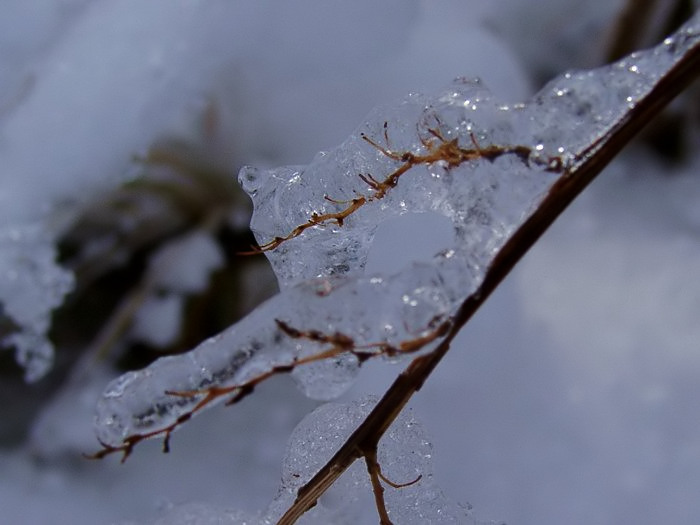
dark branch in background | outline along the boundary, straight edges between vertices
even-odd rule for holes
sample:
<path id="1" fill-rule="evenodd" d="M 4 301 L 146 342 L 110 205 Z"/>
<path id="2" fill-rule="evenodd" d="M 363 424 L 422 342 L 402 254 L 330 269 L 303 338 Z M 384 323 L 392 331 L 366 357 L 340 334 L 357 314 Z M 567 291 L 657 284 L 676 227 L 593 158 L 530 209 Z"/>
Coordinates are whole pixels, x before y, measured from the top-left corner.
<path id="1" fill-rule="evenodd" d="M 607 165 L 636 134 L 675 97 L 700 75 L 700 44 L 690 49 L 682 59 L 657 82 L 656 86 L 607 133 L 589 147 L 552 188 L 537 210 L 512 236 L 495 258 L 478 290 L 461 305 L 445 338 L 433 352 L 417 358 L 401 373 L 372 411 L 323 468 L 305 485 L 299 489 L 296 501 L 279 520 L 278 525 L 292 525 L 308 510 L 315 505 L 318 499 L 355 460 L 365 457 L 370 467 L 380 439 L 413 395 L 419 389 L 448 350 L 455 336 L 522 257 L 573 200 Z M 383 507 L 382 487 L 377 487 L 376 476 L 372 480 L 382 523 L 389 523 Z"/>
<path id="2" fill-rule="evenodd" d="M 694 9 L 692 0 L 627 0 L 618 17 L 612 33 L 607 52 L 606 61 L 613 62 L 636 50 L 649 45 L 657 41 L 665 35 L 671 33 L 692 15 Z"/>

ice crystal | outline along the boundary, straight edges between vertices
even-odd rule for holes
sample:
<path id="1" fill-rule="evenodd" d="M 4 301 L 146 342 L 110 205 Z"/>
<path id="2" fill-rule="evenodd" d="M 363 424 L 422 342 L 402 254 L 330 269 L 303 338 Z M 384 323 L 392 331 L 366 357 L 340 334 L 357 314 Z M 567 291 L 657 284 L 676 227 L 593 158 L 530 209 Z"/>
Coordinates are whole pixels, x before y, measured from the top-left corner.
<path id="1" fill-rule="evenodd" d="M 218 396 L 206 397 L 213 389 L 225 389 L 235 399 L 249 392 L 262 377 L 292 370 L 307 394 L 324 398 L 337 396 L 352 380 L 362 361 L 370 355 L 409 356 L 432 350 L 441 338 L 440 328 L 481 284 L 490 264 L 514 231 L 536 210 L 551 188 L 604 143 L 607 135 L 691 46 L 698 45 L 700 15 L 696 15 L 682 30 L 652 50 L 633 54 L 618 63 L 591 71 L 568 73 L 553 81 L 528 103 L 504 106 L 477 80 L 459 79 L 438 96 L 411 95 L 398 103 L 374 110 L 354 134 L 335 150 L 318 154 L 308 166 L 285 167 L 268 171 L 245 167 L 239 179 L 255 203 L 251 227 L 276 272 L 282 291 L 235 325 L 185 355 L 160 359 L 144 370 L 130 373 L 110 384 L 99 404 L 96 425 L 99 437 L 106 446 L 123 446 L 131 436 L 153 436 L 161 429 L 171 429 Z M 454 230 L 455 244 L 426 263 L 396 264 L 401 271 L 365 276 L 364 267 L 378 225 L 408 212 L 433 212 L 447 217 Z M 333 348 L 326 361 L 311 359 Z"/>

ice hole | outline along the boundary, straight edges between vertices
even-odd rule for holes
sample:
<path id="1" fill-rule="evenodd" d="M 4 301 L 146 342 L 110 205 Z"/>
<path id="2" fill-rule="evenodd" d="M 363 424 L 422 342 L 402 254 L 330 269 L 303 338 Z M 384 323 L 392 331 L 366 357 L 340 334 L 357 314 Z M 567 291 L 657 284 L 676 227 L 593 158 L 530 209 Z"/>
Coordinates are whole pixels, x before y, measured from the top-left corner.
<path id="1" fill-rule="evenodd" d="M 414 262 L 426 262 L 439 252 L 452 247 L 455 243 L 454 229 L 451 221 L 446 217 L 434 212 L 422 212 L 420 213 L 407 213 L 395 218 L 389 219 L 379 225 L 367 258 L 366 269 L 366 274 L 385 273 L 394 273 Z"/>

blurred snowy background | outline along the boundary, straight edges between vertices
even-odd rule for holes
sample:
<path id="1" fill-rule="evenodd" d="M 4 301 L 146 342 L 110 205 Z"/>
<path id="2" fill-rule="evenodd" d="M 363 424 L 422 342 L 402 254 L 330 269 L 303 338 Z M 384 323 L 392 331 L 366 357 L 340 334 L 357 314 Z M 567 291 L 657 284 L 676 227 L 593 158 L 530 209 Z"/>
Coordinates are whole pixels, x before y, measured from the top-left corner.
<path id="1" fill-rule="evenodd" d="M 164 352 L 183 351 L 230 323 L 275 289 L 263 260 L 236 258 L 235 251 L 247 248 L 247 201 L 235 187 L 235 175 L 242 164 L 266 166 L 308 162 L 316 152 L 341 143 L 372 107 L 414 91 L 436 91 L 456 76 L 479 76 L 504 101 L 526 100 L 545 81 L 564 70 L 602 64 L 619 41 L 648 46 L 694 9 L 691 2 L 658 1 L 649 22 L 631 15 L 631 37 L 621 38 L 620 20 L 634 2 L 548 0 L 332 2 L 325 1 L 4 0 L 0 30 L 0 335 L 19 349 L 34 383 L 27 385 L 10 349 L 0 352 L 0 510 L 3 523 L 56 524 L 173 523 L 188 513 L 213 520 L 217 509 L 262 510 L 275 497 L 286 441 L 295 425 L 317 404 L 303 397 L 287 378 L 273 380 L 236 408 L 211 410 L 174 435 L 171 454 L 161 455 L 158 442 L 142 444 L 123 466 L 115 458 L 91 463 L 80 455 L 98 448 L 90 425 L 96 398 L 111 378 Z M 696 285 L 700 260 L 700 115 L 697 90 L 683 97 L 568 210 L 475 317 L 411 405 L 433 443 L 435 478 L 450 499 L 472 506 L 477 520 L 525 524 L 697 523 L 700 512 L 700 286 Z M 396 261 L 429 256 L 450 240 L 443 223 L 420 225 L 409 216 L 379 229 L 384 239 L 370 257 L 373 269 L 396 268 Z M 400 369 L 371 362 L 344 400 L 382 393 Z M 360 508 L 354 522 L 376 523 L 375 510 Z"/>

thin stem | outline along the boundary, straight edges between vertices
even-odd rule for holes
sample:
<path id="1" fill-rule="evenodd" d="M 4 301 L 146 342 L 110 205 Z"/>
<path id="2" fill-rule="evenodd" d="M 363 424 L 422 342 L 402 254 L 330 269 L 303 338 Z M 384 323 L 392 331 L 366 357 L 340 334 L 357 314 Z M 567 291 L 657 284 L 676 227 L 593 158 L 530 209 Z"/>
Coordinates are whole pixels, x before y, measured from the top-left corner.
<path id="1" fill-rule="evenodd" d="M 390 519 L 386 507 L 384 496 L 384 488 L 381 483 L 382 476 L 380 466 L 377 459 L 377 450 L 376 447 L 364 452 L 365 461 L 372 485 L 375 503 L 380 519 L 380 525 L 394 525 Z"/>

